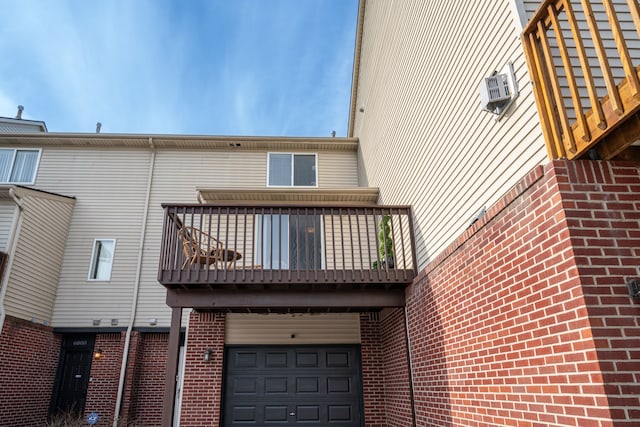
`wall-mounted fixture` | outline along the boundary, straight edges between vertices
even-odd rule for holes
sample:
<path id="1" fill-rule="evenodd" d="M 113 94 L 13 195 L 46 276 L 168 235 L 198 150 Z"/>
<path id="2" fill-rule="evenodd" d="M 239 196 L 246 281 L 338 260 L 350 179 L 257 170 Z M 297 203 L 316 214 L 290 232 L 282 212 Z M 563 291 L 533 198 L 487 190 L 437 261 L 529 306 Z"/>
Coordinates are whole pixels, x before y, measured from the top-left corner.
<path id="1" fill-rule="evenodd" d="M 118 324 L 118 319 L 111 319 L 111 325 L 113 326 L 117 326 Z"/>
<path id="2" fill-rule="evenodd" d="M 93 354 L 93 358 L 97 360 L 103 357 L 103 353 L 102 349 L 96 349 Z"/>
<path id="3" fill-rule="evenodd" d="M 92 322 L 93 326 L 99 326 L 101 322 L 101 319 L 93 319 Z"/>
<path id="4" fill-rule="evenodd" d="M 631 279 L 627 281 L 627 286 L 629 290 L 629 295 L 633 298 L 637 300 L 640 300 L 640 279 Z"/>
<path id="5" fill-rule="evenodd" d="M 150 318 L 149 321 L 149 325 L 153 326 L 157 325 L 158 319 L 156 318 Z"/>
<path id="6" fill-rule="evenodd" d="M 483 110 L 499 116 L 496 120 L 500 120 L 508 108 L 513 102 L 518 95 L 518 89 L 512 62 L 508 63 L 500 72 L 494 71 L 491 76 L 484 78 L 481 83 L 479 88 L 481 104 Z"/>
<path id="7" fill-rule="evenodd" d="M 210 349 L 206 349 L 203 354 L 203 361 L 208 362 L 210 362 L 212 359 L 213 354 L 213 350 L 209 348 Z"/>

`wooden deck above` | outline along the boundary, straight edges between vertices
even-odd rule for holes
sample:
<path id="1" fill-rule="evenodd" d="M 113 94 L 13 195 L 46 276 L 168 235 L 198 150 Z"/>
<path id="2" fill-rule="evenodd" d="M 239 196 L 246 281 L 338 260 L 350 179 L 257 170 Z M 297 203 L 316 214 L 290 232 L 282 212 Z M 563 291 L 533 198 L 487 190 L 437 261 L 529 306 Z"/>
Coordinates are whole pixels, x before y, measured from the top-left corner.
<path id="1" fill-rule="evenodd" d="M 524 29 L 522 39 L 550 159 L 586 157 L 609 160 L 617 157 L 639 159 L 636 145 L 640 138 L 640 9 L 637 0 L 593 2 L 589 0 L 547 0 L 542 2 L 536 13 Z"/>

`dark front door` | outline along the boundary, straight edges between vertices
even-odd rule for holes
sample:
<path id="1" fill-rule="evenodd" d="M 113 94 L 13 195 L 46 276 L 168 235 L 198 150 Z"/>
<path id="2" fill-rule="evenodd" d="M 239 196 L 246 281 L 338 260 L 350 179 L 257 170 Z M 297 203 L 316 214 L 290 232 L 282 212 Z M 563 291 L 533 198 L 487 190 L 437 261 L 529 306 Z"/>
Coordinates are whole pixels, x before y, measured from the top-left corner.
<path id="1" fill-rule="evenodd" d="M 92 336 L 68 336 L 63 339 L 54 394 L 53 393 L 50 413 L 71 412 L 81 414 L 84 410 L 93 353 L 93 349 L 95 338 Z"/>
<path id="2" fill-rule="evenodd" d="M 247 425 L 271 426 L 275 427 L 308 425 L 344 427 L 359 427 L 363 425 L 362 414 L 360 351 L 359 346 L 265 346 L 247 347 L 226 347 L 223 423 L 224 427 Z"/>

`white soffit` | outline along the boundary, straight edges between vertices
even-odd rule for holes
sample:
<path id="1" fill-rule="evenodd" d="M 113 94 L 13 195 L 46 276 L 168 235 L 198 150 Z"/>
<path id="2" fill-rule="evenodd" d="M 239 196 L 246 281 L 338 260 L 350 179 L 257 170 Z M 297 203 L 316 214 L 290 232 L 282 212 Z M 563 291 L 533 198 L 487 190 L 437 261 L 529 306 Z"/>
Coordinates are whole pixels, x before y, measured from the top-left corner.
<path id="1" fill-rule="evenodd" d="M 197 189 L 198 199 L 201 203 L 214 203 L 218 202 L 237 203 L 280 204 L 284 202 L 292 203 L 309 202 L 321 204 L 376 205 L 379 193 L 379 188 L 359 187 L 358 188 L 306 189 L 285 188 L 279 189 L 266 188 L 254 189 Z"/>

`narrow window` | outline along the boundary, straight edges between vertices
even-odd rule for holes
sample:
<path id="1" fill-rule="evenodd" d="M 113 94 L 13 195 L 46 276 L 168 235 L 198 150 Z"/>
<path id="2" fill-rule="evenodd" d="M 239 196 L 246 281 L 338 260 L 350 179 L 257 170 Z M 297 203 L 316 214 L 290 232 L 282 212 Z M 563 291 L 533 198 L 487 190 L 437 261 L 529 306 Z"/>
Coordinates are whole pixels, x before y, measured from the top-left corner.
<path id="1" fill-rule="evenodd" d="M 34 184 L 36 172 L 40 155 L 40 150 L 34 149 L 25 150 L 21 149 L 0 149 L 0 183 Z"/>
<path id="2" fill-rule="evenodd" d="M 94 242 L 88 280 L 105 281 L 110 280 L 115 244 L 115 240 L 111 239 L 96 239 Z"/>
<path id="3" fill-rule="evenodd" d="M 269 153 L 268 158 L 268 186 L 287 187 L 295 186 L 310 187 L 317 187 L 317 158 L 316 154 Z"/>

